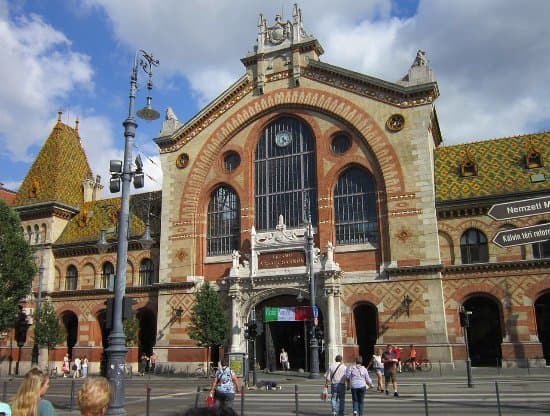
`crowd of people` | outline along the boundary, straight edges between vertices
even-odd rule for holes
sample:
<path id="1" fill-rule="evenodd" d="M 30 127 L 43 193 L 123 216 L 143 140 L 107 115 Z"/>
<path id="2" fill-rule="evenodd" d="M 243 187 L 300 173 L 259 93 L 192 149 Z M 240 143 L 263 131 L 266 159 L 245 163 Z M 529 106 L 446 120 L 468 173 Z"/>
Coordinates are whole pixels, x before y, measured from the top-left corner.
<path id="1" fill-rule="evenodd" d="M 73 370 L 73 378 L 83 378 L 87 377 L 88 373 L 88 369 L 89 363 L 88 359 L 86 355 L 80 356 L 76 356 L 71 366 L 71 361 L 67 352 L 63 359 L 62 369 L 63 377 L 69 377 Z"/>

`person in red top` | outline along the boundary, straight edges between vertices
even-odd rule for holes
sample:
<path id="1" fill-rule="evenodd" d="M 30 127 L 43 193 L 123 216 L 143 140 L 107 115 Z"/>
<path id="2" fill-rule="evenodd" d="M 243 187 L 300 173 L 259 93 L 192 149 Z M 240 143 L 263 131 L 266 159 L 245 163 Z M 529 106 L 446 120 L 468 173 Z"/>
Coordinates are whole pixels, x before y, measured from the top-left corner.
<path id="1" fill-rule="evenodd" d="M 385 392 L 387 396 L 389 394 L 388 387 L 390 381 L 392 382 L 394 391 L 394 397 L 399 397 L 397 389 L 397 385 L 396 370 L 398 360 L 395 355 L 392 345 L 388 345 L 386 349 L 382 355 L 382 362 L 384 366 L 385 386 L 386 388 Z"/>
<path id="2" fill-rule="evenodd" d="M 398 345 L 394 346 L 394 354 L 398 361 L 397 362 L 397 371 L 400 373 L 402 371 L 401 354 L 401 349 Z"/>
<path id="3" fill-rule="evenodd" d="M 410 347 L 409 352 L 409 356 L 408 365 L 409 365 L 412 372 L 415 372 L 416 368 L 416 364 L 417 354 L 416 350 L 413 344 L 411 344 Z"/>

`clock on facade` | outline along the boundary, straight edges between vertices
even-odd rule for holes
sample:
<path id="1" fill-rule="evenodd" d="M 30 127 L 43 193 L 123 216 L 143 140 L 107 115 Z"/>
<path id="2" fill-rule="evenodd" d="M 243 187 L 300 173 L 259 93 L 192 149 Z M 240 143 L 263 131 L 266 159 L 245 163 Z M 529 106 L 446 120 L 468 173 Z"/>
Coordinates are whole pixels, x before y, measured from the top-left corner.
<path id="1" fill-rule="evenodd" d="M 279 132 L 278 132 L 275 137 L 275 141 L 276 145 L 280 147 L 284 147 L 290 144 L 292 140 L 292 138 L 290 132 L 283 130 Z"/>

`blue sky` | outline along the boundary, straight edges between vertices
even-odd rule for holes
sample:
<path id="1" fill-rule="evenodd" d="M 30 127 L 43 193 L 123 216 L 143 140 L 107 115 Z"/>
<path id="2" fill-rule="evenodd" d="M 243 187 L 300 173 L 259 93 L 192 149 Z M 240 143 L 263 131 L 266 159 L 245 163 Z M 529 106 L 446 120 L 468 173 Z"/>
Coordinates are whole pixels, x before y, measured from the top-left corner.
<path id="1" fill-rule="evenodd" d="M 244 0 L 0 0 L 0 97 L 0 180 L 7 189 L 17 190 L 39 149 L 55 124 L 58 109 L 62 109 L 64 122 L 72 126 L 79 117 L 79 131 L 94 174 L 99 174 L 107 186 L 109 159 L 121 159 L 123 150 L 123 122 L 128 112 L 129 75 L 136 49 L 146 49 L 161 61 L 154 71 L 153 106 L 162 113 L 171 106 L 181 122 L 185 122 L 245 72 L 240 59 L 255 46 L 258 14 L 265 14 L 269 25 L 277 12 L 289 19 L 294 1 Z M 436 104 L 445 145 L 550 130 L 550 38 L 547 31 L 550 2 L 545 0 L 483 0 L 422 0 L 418 1 L 362 0 L 304 0 L 299 2 L 307 32 L 316 36 L 324 48 L 323 61 L 394 82 L 405 75 L 419 48 L 425 50 L 442 94 Z M 139 121 L 134 152 L 142 155 L 148 175 L 147 189 L 159 189 L 163 183 L 157 149 L 152 140 L 160 130 L 160 120 L 153 122 Z M 136 108 L 144 106 L 146 75 L 140 72 Z M 106 185 L 102 196 L 110 196 Z"/>

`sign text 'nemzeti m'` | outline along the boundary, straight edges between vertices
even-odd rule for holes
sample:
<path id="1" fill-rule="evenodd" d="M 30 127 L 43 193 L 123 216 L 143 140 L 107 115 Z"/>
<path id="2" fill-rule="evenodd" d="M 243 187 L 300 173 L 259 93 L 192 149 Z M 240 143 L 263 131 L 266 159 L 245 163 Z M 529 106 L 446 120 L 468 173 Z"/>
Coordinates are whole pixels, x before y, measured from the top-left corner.
<path id="1" fill-rule="evenodd" d="M 519 245 L 531 244 L 545 241 L 550 239 L 550 222 L 537 225 L 507 230 L 502 230 L 497 233 L 493 239 L 493 242 L 500 247 L 509 247 Z"/>
<path id="2" fill-rule="evenodd" d="M 550 213 L 550 195 L 542 197 L 508 202 L 493 205 L 488 212 L 488 215 L 495 220 L 503 220 Z"/>

